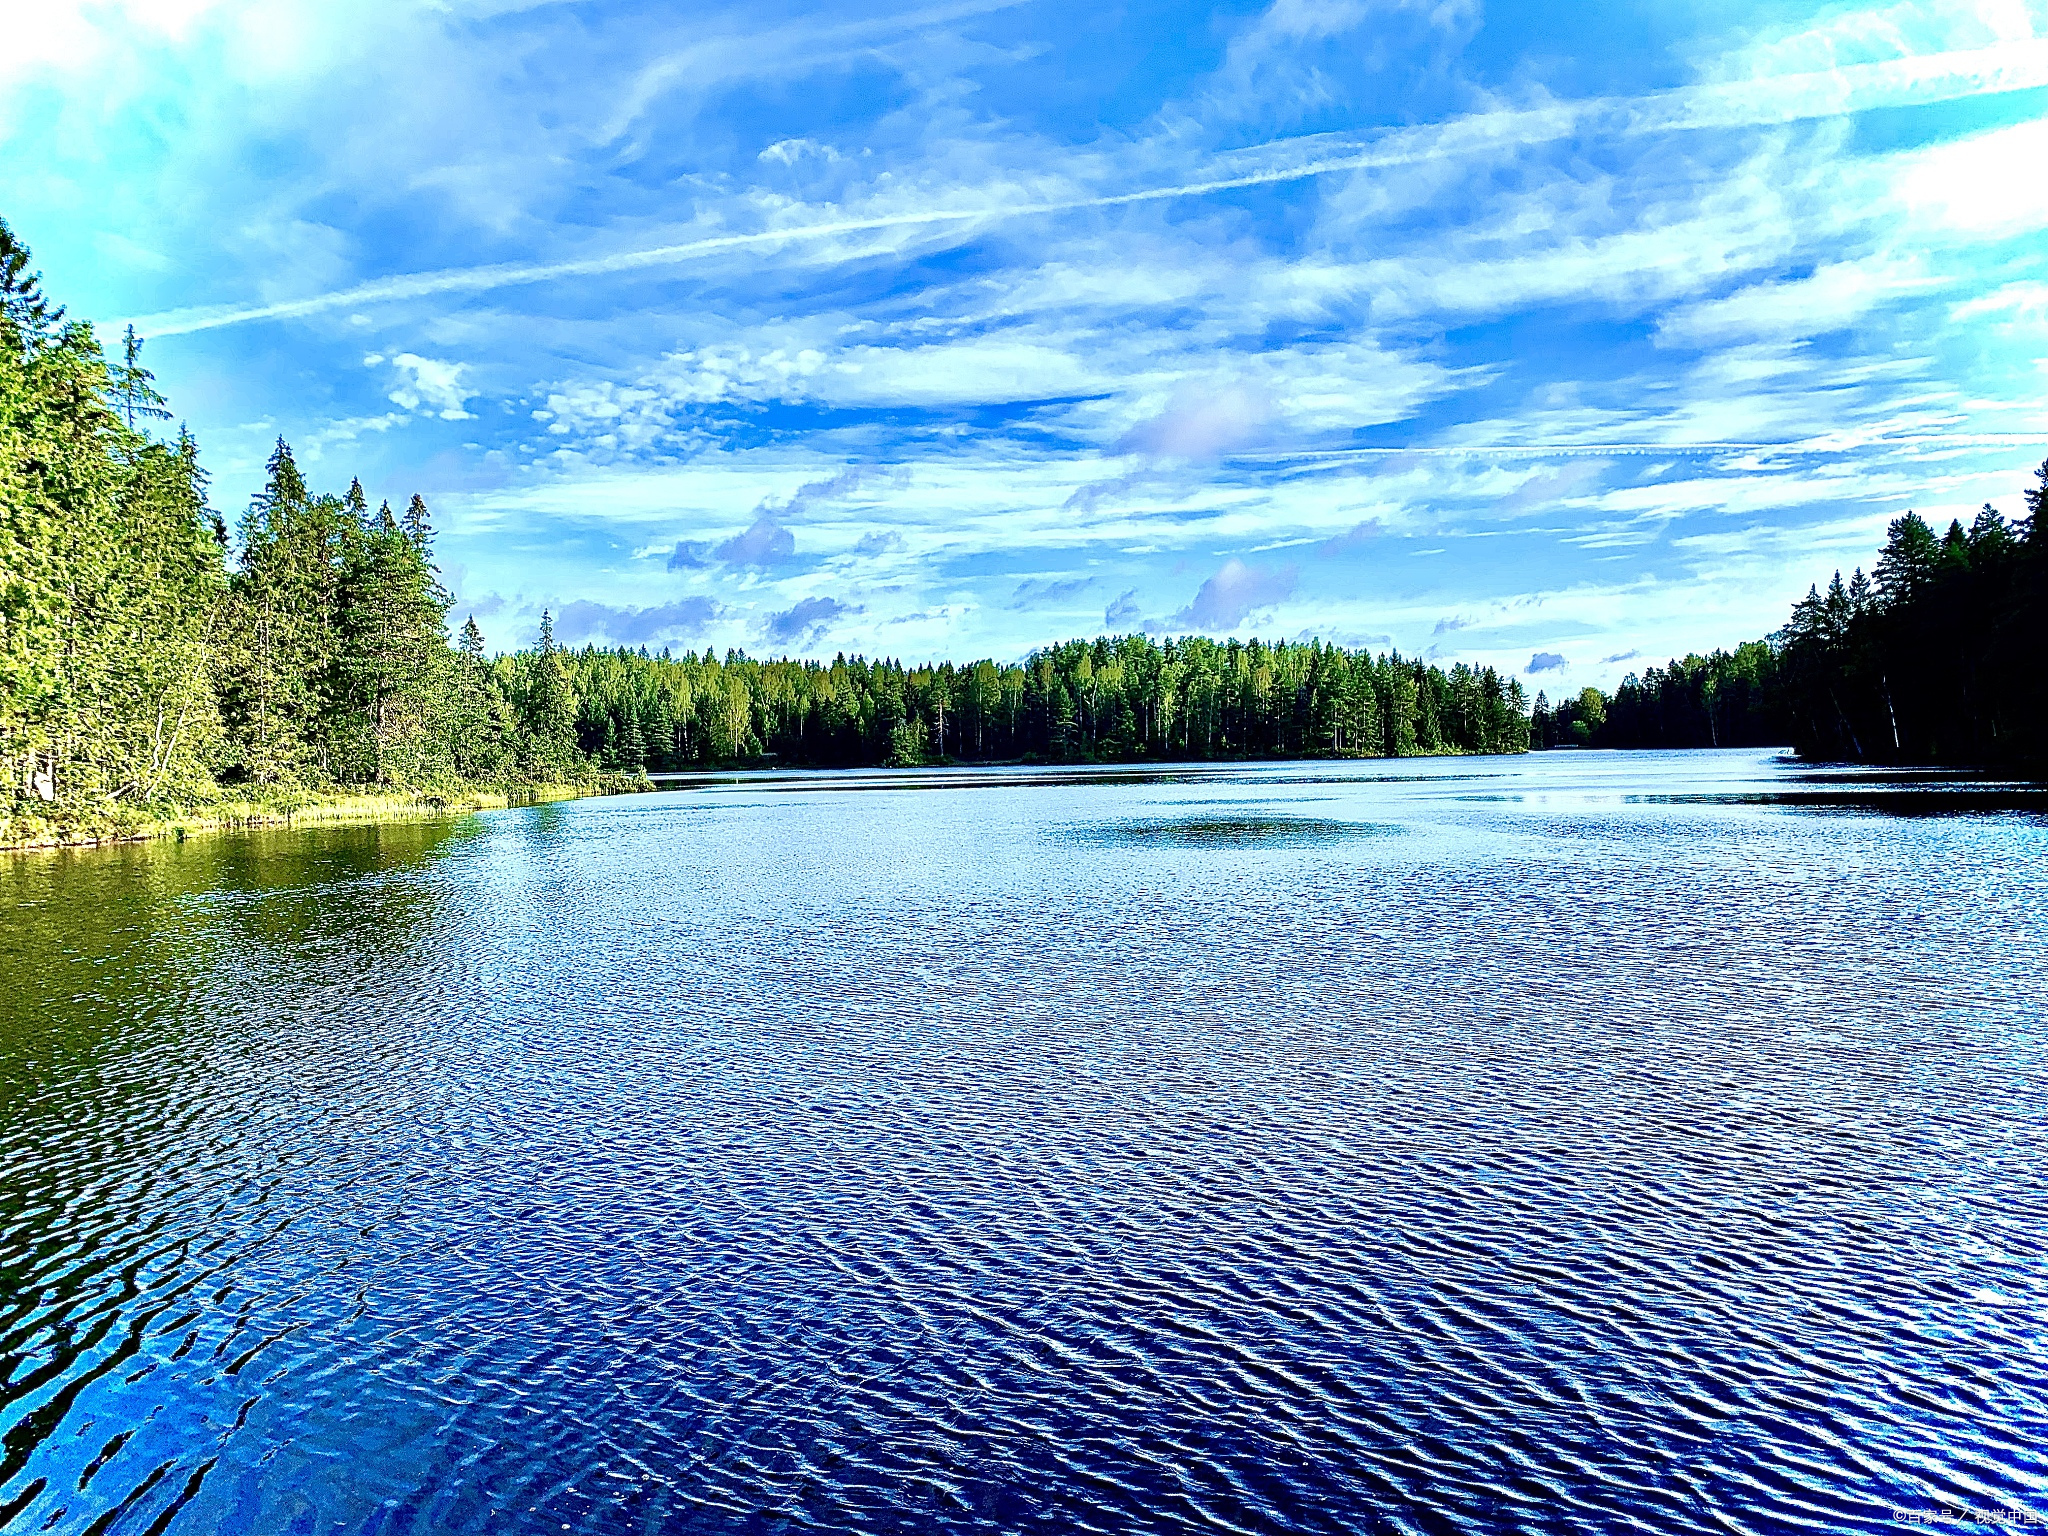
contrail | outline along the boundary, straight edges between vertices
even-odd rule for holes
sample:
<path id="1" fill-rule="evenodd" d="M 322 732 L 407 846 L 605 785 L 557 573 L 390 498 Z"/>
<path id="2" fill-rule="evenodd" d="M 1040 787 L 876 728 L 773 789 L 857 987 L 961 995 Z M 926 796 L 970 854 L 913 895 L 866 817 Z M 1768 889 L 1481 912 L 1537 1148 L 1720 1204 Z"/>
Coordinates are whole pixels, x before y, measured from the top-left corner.
<path id="1" fill-rule="evenodd" d="M 366 305 L 675 265 L 717 253 L 870 232 L 976 224 L 1190 198 L 1306 180 L 1342 172 L 1386 168 L 1478 147 L 1552 142 L 1570 135 L 1589 119 L 1613 118 L 1621 132 L 1650 133 L 1783 123 L 1863 111 L 1879 105 L 1920 104 L 2048 86 L 2048 39 L 1770 79 L 1684 88 L 1637 98 L 1599 98 L 1582 103 L 1478 115 L 1419 130 L 1397 130 L 1376 144 L 1269 168 L 1117 193 L 990 206 L 883 214 L 716 236 L 601 256 L 546 262 L 508 263 L 395 276 L 307 297 L 258 305 L 179 309 L 133 319 L 138 330 L 158 338 Z M 1328 135 L 1307 141 L 1284 141 L 1229 156 L 1238 162 L 1310 143 L 1339 148 Z"/>
<path id="2" fill-rule="evenodd" d="M 1790 441 L 1661 443 L 1657 442 L 1433 445 L 1425 446 L 1364 446 L 1225 454 L 1227 462 L 1274 464 L 1322 464 L 1357 459 L 1405 457 L 1529 457 L 1694 455 L 1738 452 L 1801 455 L 1823 455 L 1899 447 L 1980 448 L 2029 447 L 2048 445 L 2048 433 L 1990 434 L 1834 435 Z"/>

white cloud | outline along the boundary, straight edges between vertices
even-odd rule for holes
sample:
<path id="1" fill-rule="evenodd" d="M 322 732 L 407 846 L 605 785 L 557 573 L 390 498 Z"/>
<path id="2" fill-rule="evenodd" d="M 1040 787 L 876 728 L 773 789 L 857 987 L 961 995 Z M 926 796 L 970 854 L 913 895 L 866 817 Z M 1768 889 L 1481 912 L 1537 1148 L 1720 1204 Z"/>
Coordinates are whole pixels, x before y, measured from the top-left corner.
<path id="1" fill-rule="evenodd" d="M 828 162 L 835 162 L 843 157 L 835 148 L 806 138 L 796 137 L 780 140 L 769 145 L 760 152 L 758 157 L 761 161 L 793 166 L 806 157 L 818 158 Z"/>
<path id="2" fill-rule="evenodd" d="M 386 396 L 407 411 L 428 411 L 448 421 L 474 419 L 465 406 L 476 392 L 464 387 L 462 380 L 468 364 L 428 358 L 408 352 L 391 357 L 390 362 L 400 375 L 400 381 Z"/>
<path id="3" fill-rule="evenodd" d="M 1164 628 L 1188 628 L 1213 632 L 1235 631 L 1255 616 L 1266 614 L 1293 594 L 1299 582 L 1298 567 L 1256 567 L 1232 557 L 1202 583 L 1190 603 L 1165 622 Z"/>
<path id="4" fill-rule="evenodd" d="M 1919 223 L 1937 238 L 1953 239 L 1957 235 L 2004 238 L 2048 228 L 2048 177 L 2021 170 L 2048 165 L 2048 119 L 2038 119 L 1922 149 L 1904 160 L 1895 195 Z"/>
<path id="5" fill-rule="evenodd" d="M 1217 388 L 1183 384 L 1162 413 L 1134 426 L 1117 445 L 1117 451 L 1186 459 L 1210 458 L 1254 443 L 1272 415 L 1271 401 L 1261 391 L 1238 383 Z"/>
<path id="6" fill-rule="evenodd" d="M 726 582 L 758 595 L 729 638 L 810 597 L 817 572 L 893 590 L 837 593 L 875 626 L 915 613 L 918 636 L 1005 635 L 1000 609 L 1021 570 L 1087 573 L 1113 611 L 1181 611 L 1222 617 L 1288 549 L 1333 547 L 1363 583 L 1395 564 L 1424 586 L 1547 561 L 1561 629 L 1495 659 L 1615 653 L 1571 638 L 1628 620 L 1630 641 L 1762 626 L 1779 599 L 1763 569 L 1725 590 L 1712 562 L 1762 559 L 1766 545 L 1685 543 L 1758 526 L 1784 529 L 1783 566 L 1802 527 L 1865 526 L 1906 494 L 1975 495 L 2015 461 L 2048 361 L 2035 243 L 2048 184 L 2009 169 L 2048 153 L 2040 123 L 1953 137 L 2011 104 L 1967 103 L 2048 82 L 2037 9 L 1997 2 L 1835 8 L 1694 56 L 1692 83 L 1631 97 L 1553 98 L 1539 68 L 1489 78 L 1455 50 L 1477 16 L 1467 7 L 1286 0 L 1216 32 L 1224 66 L 1088 137 L 1004 89 L 1004 72 L 1059 49 L 1058 22 L 1024 10 L 970 36 L 980 5 L 767 27 L 718 9 L 625 33 L 601 10 L 275 7 L 222 3 L 182 8 L 58 6 L 32 46 L 0 63 L 0 134 L 46 219 L 98 200 L 123 221 L 92 236 L 92 280 L 185 342 L 151 354 L 202 403 L 271 367 L 273 348 L 329 349 L 360 399 L 241 406 L 230 422 L 277 409 L 293 442 L 454 476 L 448 538 L 504 536 L 505 553 L 463 555 L 507 593 L 575 529 L 587 591 L 624 612 L 677 602 L 675 584 Z M 1306 561 L 1286 615 L 1352 633 L 1490 611 L 1482 591 L 1325 590 Z M 913 479 L 810 500 L 789 521 L 802 558 L 720 567 L 708 552 L 804 485 L 871 461 L 915 463 Z M 1382 61 L 1430 74 L 1429 104 L 1410 126 L 1290 136 L 1291 123 L 1384 119 Z M 1956 110 L 1889 117 L 1940 142 L 1872 149 L 1851 115 L 1946 101 Z M 746 116 L 720 90 L 770 76 L 792 102 Z M 1422 532 L 1435 550 L 1511 539 L 1513 560 L 1410 559 Z M 662 569 L 679 541 L 704 551 L 704 567 Z M 992 555 L 1029 547 L 1031 560 L 988 578 Z M 862 91 L 804 90 L 805 69 Z M 261 466 L 250 443 L 210 464 Z"/>
<path id="7" fill-rule="evenodd" d="M 168 335 L 265 320 L 300 318 L 333 310 L 640 271 L 753 252 L 832 245 L 848 236 L 917 231 L 960 238 L 997 222 L 1203 198 L 1227 191 L 1402 167 L 1452 154 L 1496 155 L 1580 133 L 1637 135 L 1794 122 L 1907 102 L 1926 102 L 2048 85 L 2048 41 L 2026 43 L 1744 83 L 1690 87 L 1644 96 L 1504 110 L 1364 140 L 1317 137 L 1268 145 L 1251 157 L 1180 164 L 1181 177 L 1158 184 L 1089 190 L 1107 168 L 1082 160 L 1061 176 L 1056 165 L 1033 166 L 1032 185 L 1059 188 L 1057 195 L 1032 197 L 1001 181 L 923 189 L 891 179 L 877 183 L 863 210 L 852 202 L 828 210 L 762 198 L 777 214 L 761 229 L 699 233 L 654 245 L 561 259 L 420 271 L 267 302 L 168 311 L 136 319 L 151 334 Z M 1470 272 L 1446 261 L 1431 287 L 1445 293 L 1463 288 L 1467 306 L 1503 280 L 1501 303 L 1540 297 L 1543 283 L 1513 285 L 1529 264 L 1508 262 Z M 1714 265 L 1716 247 L 1695 239 L 1659 242 L 1654 263 L 1621 248 L 1625 237 L 1602 254 L 1622 257 L 1620 280 L 1677 258 L 1696 271 Z M 1589 251 L 1585 260 L 1565 263 L 1567 280 L 1583 288 L 1605 270 Z M 873 248 L 859 242 L 840 251 L 840 259 L 872 259 Z"/>
<path id="8" fill-rule="evenodd" d="M 1660 343 L 1704 347 L 1760 338 L 1786 340 L 1812 337 L 1856 324 L 1880 303 L 1917 296 L 1944 284 L 1927 275 L 1919 262 L 1881 257 L 1870 260 L 1830 263 L 1801 278 L 1748 285 L 1731 294 L 1673 309 L 1660 320 L 1655 334 Z"/>

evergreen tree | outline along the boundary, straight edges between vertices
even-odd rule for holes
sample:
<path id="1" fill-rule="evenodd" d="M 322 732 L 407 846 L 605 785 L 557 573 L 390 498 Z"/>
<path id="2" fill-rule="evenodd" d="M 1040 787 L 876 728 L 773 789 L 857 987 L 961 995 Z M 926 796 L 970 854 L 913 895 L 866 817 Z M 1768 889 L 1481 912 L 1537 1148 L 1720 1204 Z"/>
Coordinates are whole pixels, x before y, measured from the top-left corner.
<path id="1" fill-rule="evenodd" d="M 434 728 L 450 678 L 444 625 L 449 601 L 424 553 L 425 543 L 381 523 L 361 527 L 367 504 L 358 482 L 346 500 L 361 529 L 344 547 L 338 588 L 339 690 L 334 703 L 338 739 L 352 743 L 349 778 L 380 784 L 421 782 L 446 766 L 441 754 L 445 739 Z"/>
<path id="2" fill-rule="evenodd" d="M 17 803 L 81 807 L 148 802 L 204 787 L 216 720 L 206 653 L 219 602 L 219 561 L 197 459 L 188 437 L 172 448 L 152 441 L 133 423 L 154 420 L 160 406 L 131 336 L 123 368 L 111 367 L 87 325 L 63 322 L 63 311 L 44 297 L 25 248 L 0 224 L 0 794 Z"/>
<path id="3" fill-rule="evenodd" d="M 139 418 L 145 421 L 169 419 L 170 413 L 164 399 L 154 388 L 154 375 L 140 364 L 142 342 L 131 323 L 125 329 L 123 362 L 114 374 L 110 392 L 118 402 L 125 423 L 132 432 Z"/>
<path id="4" fill-rule="evenodd" d="M 41 273 L 29 271 L 30 253 L 16 238 L 4 220 L 0 218 L 0 325 L 10 333 L 9 345 L 26 349 L 47 341 L 62 328 L 65 310 L 51 303 L 41 290 Z"/>
<path id="5" fill-rule="evenodd" d="M 575 733 L 576 703 L 564 659 L 555 642 L 551 613 L 544 611 L 536 651 L 526 658 L 519 701 L 519 752 L 524 769 L 545 778 L 570 772 L 580 756 Z"/>

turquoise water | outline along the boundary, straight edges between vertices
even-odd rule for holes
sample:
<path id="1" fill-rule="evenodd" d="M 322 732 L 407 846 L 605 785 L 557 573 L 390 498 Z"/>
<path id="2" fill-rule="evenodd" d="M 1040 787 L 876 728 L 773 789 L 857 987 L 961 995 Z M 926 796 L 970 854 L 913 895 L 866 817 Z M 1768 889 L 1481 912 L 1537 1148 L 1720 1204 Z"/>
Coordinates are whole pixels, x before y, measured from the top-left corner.
<path id="1" fill-rule="evenodd" d="M 2042 1185 L 2048 814 L 2020 788 L 1796 769 L 1760 753 L 1553 754 L 1525 758 L 1199 768 L 706 777 L 657 795 L 526 808 L 431 824 L 281 833 L 0 861 L 0 1519 L 13 1531 L 1895 1530 L 1902 1519 L 2048 1511 L 2048 1193 Z"/>

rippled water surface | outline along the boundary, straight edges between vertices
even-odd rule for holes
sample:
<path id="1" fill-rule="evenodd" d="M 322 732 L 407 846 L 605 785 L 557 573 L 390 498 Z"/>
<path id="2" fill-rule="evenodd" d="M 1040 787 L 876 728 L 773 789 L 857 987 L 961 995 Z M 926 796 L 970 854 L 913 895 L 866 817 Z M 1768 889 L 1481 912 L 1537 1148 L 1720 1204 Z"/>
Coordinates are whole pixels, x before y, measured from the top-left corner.
<path id="1" fill-rule="evenodd" d="M 0 861 L 0 1522 L 10 1532 L 1887 1530 L 1935 1514 L 2048 1514 L 2048 815 L 2023 790 L 1798 770 L 1756 754 L 1566 754 L 1424 763 L 702 779 L 658 795 L 514 810 L 436 824 L 273 834 Z"/>

